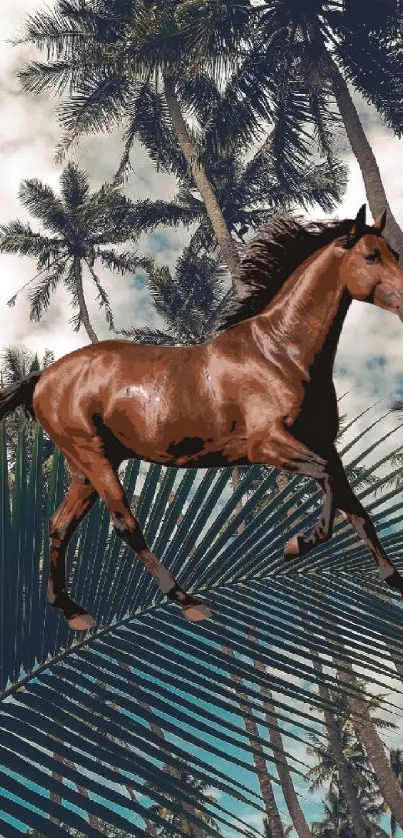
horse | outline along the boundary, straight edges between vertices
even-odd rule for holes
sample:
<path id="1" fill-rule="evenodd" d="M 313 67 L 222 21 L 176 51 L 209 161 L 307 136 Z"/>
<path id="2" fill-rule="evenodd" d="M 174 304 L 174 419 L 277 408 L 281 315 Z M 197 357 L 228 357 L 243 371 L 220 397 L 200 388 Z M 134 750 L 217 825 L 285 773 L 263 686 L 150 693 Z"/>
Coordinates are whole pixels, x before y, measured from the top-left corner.
<path id="1" fill-rule="evenodd" d="M 352 300 L 365 301 L 403 317 L 403 270 L 399 267 L 398 258 L 383 236 L 386 211 L 370 226 L 366 224 L 364 203 L 354 219 L 306 222 L 289 213 L 274 215 L 246 247 L 238 271 L 236 295 L 224 310 L 213 338 L 193 346 L 139 345 L 129 340 L 107 340 L 85 346 L 58 359 L 46 369 L 34 372 L 0 392 L 0 420 L 22 405 L 28 417 L 39 422 L 64 455 L 72 478 L 64 501 L 49 520 L 50 556 L 47 602 L 62 612 L 72 630 L 83 631 L 96 625 L 91 613 L 70 598 L 66 581 L 65 552 L 70 538 L 99 495 L 107 506 L 115 531 L 144 563 L 169 601 L 179 604 L 186 619 L 199 622 L 212 616 L 206 604 L 185 591 L 149 548 L 116 473 L 121 461 L 133 458 L 176 468 L 210 468 L 265 464 L 316 479 L 324 494 L 321 518 L 311 532 L 302 532 L 288 541 L 283 555 L 286 562 L 303 555 L 330 538 L 337 508 L 344 513 L 372 553 L 384 582 L 403 593 L 403 578 L 384 551 L 371 519 L 351 489 L 335 445 L 339 421 L 333 374 L 334 359 L 342 326 Z"/>

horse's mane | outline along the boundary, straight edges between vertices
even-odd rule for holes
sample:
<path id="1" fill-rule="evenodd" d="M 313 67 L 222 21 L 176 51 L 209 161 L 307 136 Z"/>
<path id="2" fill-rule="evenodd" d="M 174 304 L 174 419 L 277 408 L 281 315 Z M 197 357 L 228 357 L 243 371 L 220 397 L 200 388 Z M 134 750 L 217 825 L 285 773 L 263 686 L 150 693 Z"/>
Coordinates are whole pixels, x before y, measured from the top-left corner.
<path id="1" fill-rule="evenodd" d="M 243 254 L 237 276 L 238 283 L 244 286 L 248 294 L 243 298 L 233 297 L 228 302 L 216 330 L 220 332 L 258 314 L 264 309 L 279 290 L 290 275 L 302 262 L 315 252 L 338 238 L 346 239 L 353 225 L 352 219 L 317 222 L 306 222 L 290 214 L 276 214 L 258 232 L 256 236 L 247 245 Z"/>

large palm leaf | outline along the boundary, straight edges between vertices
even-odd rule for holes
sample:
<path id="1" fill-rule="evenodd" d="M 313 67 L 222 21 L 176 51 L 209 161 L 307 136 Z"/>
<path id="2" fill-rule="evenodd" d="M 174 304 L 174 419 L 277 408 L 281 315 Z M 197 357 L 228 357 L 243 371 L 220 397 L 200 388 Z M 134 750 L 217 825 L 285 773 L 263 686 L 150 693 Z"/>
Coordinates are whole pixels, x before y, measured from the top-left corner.
<path id="1" fill-rule="evenodd" d="M 239 533 L 239 525 L 257 505 L 278 473 L 273 469 L 236 515 L 239 500 L 246 495 L 256 469 L 251 468 L 233 494 L 227 470 L 177 470 L 148 465 L 144 480 L 139 462 L 129 462 L 123 480 L 129 499 L 138 494 L 137 515 L 151 546 L 184 585 L 206 598 L 213 611 L 213 621 L 198 626 L 187 623 L 176 608 L 165 601 L 146 571 L 115 535 L 105 508 L 97 503 L 68 547 L 69 583 L 74 596 L 93 611 L 99 624 L 83 638 L 72 635 L 65 623 L 45 606 L 49 556 L 46 518 L 62 500 L 65 463 L 56 448 L 45 514 L 42 509 L 42 479 L 39 467 L 43 433 L 37 425 L 32 459 L 28 463 L 22 433 L 17 457 L 16 480 L 11 498 L 7 474 L 4 422 L 2 426 L 0 510 L 1 636 L 2 708 L 0 740 L 2 784 L 6 793 L 0 805 L 3 823 L 11 817 L 50 836 L 61 834 L 58 826 L 47 819 L 52 816 L 90 835 L 98 834 L 84 819 L 91 812 L 114 826 L 141 835 L 152 807 L 159 803 L 175 812 L 185 793 L 179 782 L 162 768 L 167 762 L 178 769 L 183 759 L 192 773 L 223 793 L 222 803 L 201 798 L 196 809 L 206 813 L 203 829 L 209 835 L 206 819 L 213 817 L 225 833 L 239 804 L 261 810 L 250 759 L 250 746 L 231 676 L 238 675 L 248 686 L 248 702 L 253 712 L 261 710 L 260 686 L 268 679 L 276 695 L 277 718 L 294 742 L 306 742 L 317 727 L 304 705 L 324 706 L 314 687 L 318 676 L 331 688 L 355 690 L 337 681 L 334 672 L 313 673 L 312 660 L 337 655 L 339 672 L 350 661 L 366 667 L 374 684 L 386 675 L 397 677 L 387 646 L 402 654 L 401 609 L 393 593 L 387 594 L 355 532 L 338 527 L 331 542 L 287 572 L 281 561 L 282 547 L 301 516 L 317 515 L 317 500 L 313 493 L 292 515 L 285 514 L 296 498 L 288 500 L 292 481 Z M 383 542 L 393 558 L 401 542 L 401 521 L 382 509 L 385 495 L 370 504 L 379 531 L 390 530 Z M 271 752 L 265 722 L 261 721 L 257 743 L 269 760 Z M 237 835 L 257 834 L 242 818 L 233 824 Z M 315 628 L 308 641 L 300 612 L 308 611 Z M 307 769 L 288 749 L 290 769 L 302 775 Z M 337 621 L 349 643 L 342 650 L 331 621 Z M 162 791 L 144 804 L 145 782 Z M 164 740 L 151 729 L 155 721 L 164 729 Z M 49 798 L 55 791 L 65 800 L 64 807 Z M 84 798 L 70 783 L 86 788 L 90 797 Z M 248 639 L 252 619 L 258 644 Z M 267 666 L 267 675 L 253 665 L 256 660 Z M 395 488 L 389 497 L 392 505 L 399 495 Z M 51 777 L 53 771 L 63 778 L 63 784 Z M 134 791 L 129 800 L 123 786 Z M 117 781 L 123 785 L 118 792 L 112 784 Z M 393 709 L 393 693 L 387 705 Z M 294 572 L 304 565 L 306 573 Z"/>

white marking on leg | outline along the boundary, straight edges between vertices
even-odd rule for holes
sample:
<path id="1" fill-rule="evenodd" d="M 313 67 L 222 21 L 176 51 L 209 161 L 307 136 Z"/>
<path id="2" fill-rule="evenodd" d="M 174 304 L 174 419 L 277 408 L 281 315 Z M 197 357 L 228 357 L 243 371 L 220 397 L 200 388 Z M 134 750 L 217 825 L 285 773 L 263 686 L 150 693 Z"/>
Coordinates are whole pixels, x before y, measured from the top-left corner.
<path id="1" fill-rule="evenodd" d="M 142 560 L 155 578 L 163 593 L 166 593 L 174 587 L 175 581 L 169 572 L 159 561 L 153 553 L 149 550 L 144 550 L 139 554 Z"/>
<path id="2" fill-rule="evenodd" d="M 380 577 L 384 580 L 394 574 L 395 568 L 392 564 L 382 560 L 380 561 L 379 562 L 379 571 Z"/>
<path id="3" fill-rule="evenodd" d="M 123 519 L 122 519 L 118 517 L 113 513 L 112 512 L 111 516 L 113 524 L 114 527 L 120 531 L 124 531 L 126 529 L 126 525 Z"/>

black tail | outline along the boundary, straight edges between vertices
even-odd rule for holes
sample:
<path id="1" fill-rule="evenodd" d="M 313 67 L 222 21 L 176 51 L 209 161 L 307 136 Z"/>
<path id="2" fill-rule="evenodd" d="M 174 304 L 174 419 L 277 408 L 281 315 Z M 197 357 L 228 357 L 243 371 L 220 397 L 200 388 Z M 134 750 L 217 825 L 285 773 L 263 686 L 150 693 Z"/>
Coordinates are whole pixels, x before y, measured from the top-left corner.
<path id="1" fill-rule="evenodd" d="M 0 420 L 13 412 L 18 406 L 22 406 L 26 415 L 30 418 L 35 419 L 35 415 L 32 402 L 34 390 L 37 383 L 43 372 L 43 370 L 33 372 L 21 379 L 15 384 L 0 390 Z"/>

